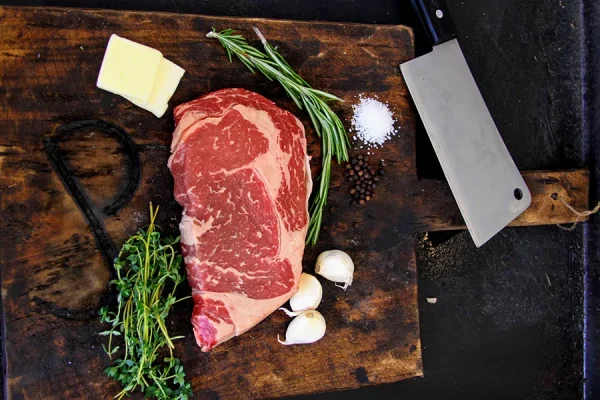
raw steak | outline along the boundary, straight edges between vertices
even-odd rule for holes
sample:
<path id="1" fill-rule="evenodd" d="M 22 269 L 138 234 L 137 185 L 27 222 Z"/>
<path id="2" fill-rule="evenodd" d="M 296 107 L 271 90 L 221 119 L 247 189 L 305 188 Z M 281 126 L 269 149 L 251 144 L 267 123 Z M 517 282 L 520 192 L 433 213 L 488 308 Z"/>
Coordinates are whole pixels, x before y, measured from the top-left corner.
<path id="1" fill-rule="evenodd" d="M 241 89 L 225 89 L 206 95 L 177 107 L 174 112 L 176 127 L 173 137 L 169 166 L 175 181 L 174 196 L 184 209 L 180 225 L 182 250 L 195 305 L 191 318 L 197 343 L 205 351 L 250 329 L 283 304 L 297 291 L 308 221 L 308 199 L 312 188 L 303 124 L 290 113 L 277 107 L 274 103 L 255 93 Z"/>

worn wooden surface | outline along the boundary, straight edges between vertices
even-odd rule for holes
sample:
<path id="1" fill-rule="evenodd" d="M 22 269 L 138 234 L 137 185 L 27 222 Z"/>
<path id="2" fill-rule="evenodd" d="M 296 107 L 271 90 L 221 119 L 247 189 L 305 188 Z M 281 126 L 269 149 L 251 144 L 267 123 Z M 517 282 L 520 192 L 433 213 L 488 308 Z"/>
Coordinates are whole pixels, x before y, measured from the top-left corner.
<path id="1" fill-rule="evenodd" d="M 568 171 L 527 171 L 522 174 L 532 196 L 532 202 L 529 208 L 509 225 L 512 226 L 529 226 L 555 224 L 570 224 L 576 219 L 576 215 L 564 205 L 561 199 L 578 211 L 589 210 L 589 173 L 586 169 Z M 418 186 L 426 195 L 415 209 L 419 216 L 417 230 L 430 231 L 461 229 L 466 229 L 465 225 L 457 205 L 446 182 L 429 180 L 423 181 Z M 588 219 L 583 217 L 582 221 Z"/>
<path id="2" fill-rule="evenodd" d="M 178 104 L 219 88 L 240 86 L 260 92 L 295 113 L 310 127 L 309 120 L 288 101 L 279 86 L 248 72 L 240 62 L 229 64 L 219 43 L 204 37 L 211 28 L 239 28 L 256 43 L 249 28 L 256 24 L 300 72 L 316 86 L 331 90 L 349 101 L 337 110 L 346 119 L 355 96 L 362 92 L 377 93 L 395 107 L 406 137 L 389 148 L 391 158 L 414 161 L 414 115 L 396 65 L 413 57 L 413 36 L 409 28 L 254 20 L 147 13 L 3 8 L 0 13 L 0 120 L 2 163 L 0 190 L 4 228 L 1 245 L 2 275 L 8 397 L 36 399 L 107 398 L 119 392 L 117 385 L 101 374 L 110 361 L 102 352 L 97 309 L 111 299 L 106 288 L 112 273 L 108 261 L 126 237 L 147 223 L 148 202 L 161 205 L 159 223 L 163 229 L 175 233 L 181 210 L 172 197 L 172 181 L 166 165 L 173 124 L 170 114 L 160 120 L 117 96 L 97 89 L 95 82 L 108 37 L 112 32 L 156 48 L 187 71 L 171 103 Z M 277 343 L 277 335 L 284 335 L 289 318 L 276 312 L 251 331 L 205 354 L 196 346 L 190 325 L 191 301 L 177 308 L 170 319 L 172 334 L 187 336 L 177 344 L 177 354 L 182 358 L 197 398 L 264 398 L 332 390 L 390 382 L 422 374 L 417 305 L 416 269 L 410 236 L 397 237 L 392 245 L 373 246 L 371 235 L 389 224 L 381 217 L 356 230 L 353 244 L 345 243 L 346 234 L 325 235 L 318 247 L 307 251 L 305 269 L 312 272 L 317 253 L 326 248 L 345 248 L 357 263 L 355 284 L 345 292 L 324 281 L 325 297 L 320 309 L 329 324 L 326 338 L 311 346 L 284 347 Z M 318 140 L 309 128 L 310 153 L 319 155 Z"/>
<path id="3" fill-rule="evenodd" d="M 241 19 L 152 13 L 50 9 L 0 8 L 0 213 L 5 226 L 0 245 L 8 398 L 107 398 L 119 392 L 116 385 L 100 373 L 110 363 L 101 350 L 97 309 L 112 298 L 106 287 L 112 273 L 108 261 L 127 236 L 147 223 L 148 201 L 161 205 L 159 222 L 164 231 L 175 232 L 181 210 L 172 197 L 172 181 L 166 165 L 173 122 L 169 116 L 159 119 L 116 96 L 94 87 L 108 36 L 113 32 L 156 48 L 187 71 L 171 103 L 177 104 L 223 87 L 245 87 L 273 99 L 277 104 L 295 113 L 305 123 L 315 174 L 319 165 L 319 143 L 306 116 L 295 108 L 278 86 L 248 72 L 239 61 L 228 65 L 221 46 L 203 36 L 211 28 L 238 28 L 251 39 L 250 26 L 257 25 L 308 81 L 347 100 L 334 108 L 347 124 L 358 93 L 375 94 L 394 108 L 400 134 L 372 157 L 388 162 L 387 173 L 373 201 L 364 207 L 350 206 L 342 167 L 334 167 L 332 192 L 319 245 L 306 251 L 305 270 L 311 272 L 317 255 L 323 249 L 340 248 L 352 254 L 357 266 L 354 285 L 345 292 L 324 281 L 324 300 L 320 309 L 329 324 L 326 337 L 315 345 L 284 347 L 275 342 L 277 334 L 284 334 L 288 318 L 277 312 L 245 334 L 204 354 L 197 348 L 191 334 L 189 302 L 177 307 L 169 323 L 173 334 L 187 336 L 176 344 L 197 398 L 264 398 L 341 389 L 390 382 L 422 374 L 417 305 L 416 270 L 410 235 L 416 231 L 460 228 L 463 222 L 445 182 L 417 179 L 415 144 L 415 115 L 397 65 L 413 57 L 413 33 L 406 27 Z M 587 175 L 586 171 L 525 174 L 536 206 L 523 217 L 522 225 L 567 222 L 575 219 L 551 195 L 556 192 L 578 208 L 587 208 Z"/>

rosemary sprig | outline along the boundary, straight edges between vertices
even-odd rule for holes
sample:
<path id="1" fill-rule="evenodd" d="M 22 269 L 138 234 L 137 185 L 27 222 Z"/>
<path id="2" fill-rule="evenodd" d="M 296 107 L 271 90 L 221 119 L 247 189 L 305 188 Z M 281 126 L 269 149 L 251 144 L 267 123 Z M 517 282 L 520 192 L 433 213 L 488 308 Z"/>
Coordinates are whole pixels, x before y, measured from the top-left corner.
<path id="1" fill-rule="evenodd" d="M 346 131 L 337 115 L 332 111 L 327 102 L 343 100 L 331 94 L 313 88 L 302 78 L 298 75 L 281 55 L 266 40 L 258 29 L 254 28 L 264 47 L 264 53 L 254 47 L 249 45 L 244 37 L 229 29 L 217 32 L 213 27 L 213 31 L 208 33 L 207 37 L 218 39 L 225 49 L 231 63 L 233 54 L 254 73 L 257 69 L 270 80 L 275 80 L 279 82 L 298 107 L 307 111 L 318 135 L 322 138 L 322 170 L 319 179 L 319 189 L 313 198 L 310 210 L 310 219 L 307 237 L 307 243 L 313 245 L 317 242 L 321 227 L 323 210 L 328 197 L 331 168 L 331 162 L 334 157 L 340 162 L 348 161 L 348 150 L 350 143 Z"/>
<path id="2" fill-rule="evenodd" d="M 187 400 L 191 395 L 191 384 L 184 379 L 185 375 L 181 361 L 173 355 L 173 341 L 182 337 L 170 337 L 165 322 L 171 307 L 176 303 L 188 298 L 175 299 L 175 289 L 185 278 L 179 271 L 182 264 L 182 257 L 176 249 L 179 239 L 161 238 L 160 232 L 155 229 L 155 220 L 159 207 L 153 208 L 150 203 L 150 225 L 144 230 L 140 230 L 126 241 L 114 262 L 117 278 L 110 283 L 119 290 L 117 312 L 109 311 L 108 306 L 100 309 L 101 322 L 112 324 L 110 328 L 99 335 L 108 336 L 108 347 L 102 346 L 110 358 L 119 351 L 119 346 L 113 347 L 113 337 L 122 337 L 124 344 L 123 357 L 115 360 L 113 366 L 106 368 L 105 373 L 123 386 L 123 390 L 114 397 L 118 399 L 128 396 L 138 387 L 147 398 Z M 160 363 L 159 359 L 165 352 L 161 351 L 165 345 L 168 349 L 168 353 Z"/>

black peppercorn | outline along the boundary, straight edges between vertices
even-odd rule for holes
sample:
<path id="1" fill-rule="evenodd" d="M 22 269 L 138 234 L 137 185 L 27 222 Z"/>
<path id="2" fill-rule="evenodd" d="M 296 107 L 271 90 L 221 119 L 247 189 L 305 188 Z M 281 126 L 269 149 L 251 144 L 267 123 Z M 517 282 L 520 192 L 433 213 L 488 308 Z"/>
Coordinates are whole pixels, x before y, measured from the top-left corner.
<path id="1" fill-rule="evenodd" d="M 351 198 L 350 204 L 363 204 L 367 201 L 371 200 L 375 194 L 375 189 L 379 180 L 384 174 L 384 170 L 386 165 L 384 161 L 373 160 L 374 156 L 358 155 L 350 159 L 350 162 L 344 165 L 346 170 L 344 174 L 345 181 L 349 183 L 349 194 Z M 368 162 L 371 157 L 372 165 Z"/>

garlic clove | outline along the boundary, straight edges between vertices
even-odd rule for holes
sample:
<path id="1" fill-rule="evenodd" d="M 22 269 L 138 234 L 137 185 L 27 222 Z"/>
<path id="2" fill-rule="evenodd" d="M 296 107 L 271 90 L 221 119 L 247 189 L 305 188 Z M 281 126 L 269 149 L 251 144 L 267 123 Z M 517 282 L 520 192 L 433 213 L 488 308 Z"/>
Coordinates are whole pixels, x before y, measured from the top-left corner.
<path id="1" fill-rule="evenodd" d="M 278 335 L 278 342 L 284 345 L 305 344 L 313 343 L 319 340 L 324 336 L 326 329 L 326 325 L 324 317 L 317 310 L 308 310 L 301 313 L 293 319 L 287 329 L 286 334 L 285 341 L 281 341 Z"/>
<path id="2" fill-rule="evenodd" d="M 336 282 L 336 286 L 345 290 L 353 283 L 354 263 L 348 254 L 340 250 L 330 250 L 322 253 L 318 256 L 315 269 L 316 273 L 331 281 Z"/>
<path id="3" fill-rule="evenodd" d="M 299 289 L 289 300 L 292 311 L 297 312 L 312 309 L 316 309 L 320 304 L 322 297 L 322 286 L 316 277 L 306 273 L 302 273 L 299 280 Z"/>

